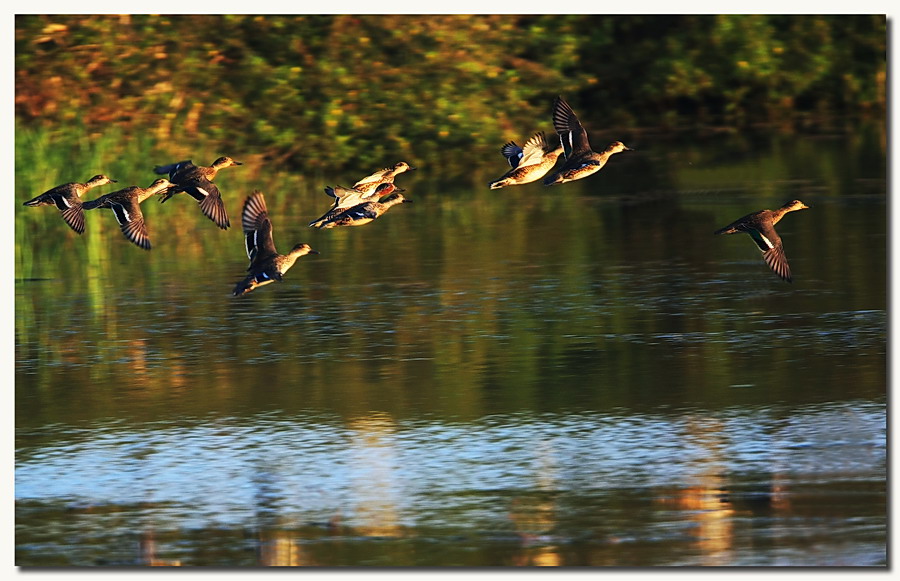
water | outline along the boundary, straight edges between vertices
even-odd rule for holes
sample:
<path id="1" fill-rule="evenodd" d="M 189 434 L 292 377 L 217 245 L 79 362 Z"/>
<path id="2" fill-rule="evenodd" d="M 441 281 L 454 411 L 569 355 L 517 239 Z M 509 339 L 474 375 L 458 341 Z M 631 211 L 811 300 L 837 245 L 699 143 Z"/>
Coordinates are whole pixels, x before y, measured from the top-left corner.
<path id="1" fill-rule="evenodd" d="M 887 237 L 885 156 L 878 134 L 859 133 L 853 140 L 841 135 L 718 136 L 640 149 L 630 159 L 623 154 L 593 178 L 552 188 L 535 185 L 499 190 L 435 182 L 425 168 L 397 179 L 414 201 L 359 229 L 312 231 L 304 226 L 329 204 L 322 191 L 266 191 L 280 250 L 305 241 L 322 254 L 302 258 L 283 280 L 235 300 L 228 295 L 246 266 L 239 231 L 220 232 L 200 215 L 190 202 L 146 208 L 154 249 L 148 254 L 126 243 L 109 216 L 89 216 L 87 236 L 101 237 L 101 251 L 91 250 L 53 214 L 39 231 L 18 226 L 16 298 L 16 562 L 20 565 L 254 565 L 389 566 L 591 565 L 598 566 L 709 565 L 885 566 L 886 562 L 886 329 Z M 747 237 L 714 237 L 711 232 L 743 214 L 800 197 L 812 209 L 788 215 L 778 226 L 794 273 L 793 286 L 778 281 Z M 234 225 L 247 187 L 220 180 Z"/>

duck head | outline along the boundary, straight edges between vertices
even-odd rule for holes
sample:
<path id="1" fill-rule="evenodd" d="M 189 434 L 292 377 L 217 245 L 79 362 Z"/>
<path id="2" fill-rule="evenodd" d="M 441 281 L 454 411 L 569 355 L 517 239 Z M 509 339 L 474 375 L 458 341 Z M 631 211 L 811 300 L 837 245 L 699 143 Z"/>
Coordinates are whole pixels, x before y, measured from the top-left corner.
<path id="1" fill-rule="evenodd" d="M 236 165 L 242 165 L 242 163 L 235 160 L 227 156 L 224 156 L 217 159 L 213 162 L 212 167 L 215 167 L 219 169 Z"/>
<path id="2" fill-rule="evenodd" d="M 801 201 L 797 199 L 788 202 L 782 207 L 786 211 L 793 211 L 805 209 L 809 209 L 809 207 Z"/>

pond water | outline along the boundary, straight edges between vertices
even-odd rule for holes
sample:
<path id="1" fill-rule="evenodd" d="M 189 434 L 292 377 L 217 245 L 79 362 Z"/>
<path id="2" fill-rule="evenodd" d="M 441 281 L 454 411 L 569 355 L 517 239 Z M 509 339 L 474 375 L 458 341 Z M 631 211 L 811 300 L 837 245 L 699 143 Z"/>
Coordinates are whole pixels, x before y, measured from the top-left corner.
<path id="1" fill-rule="evenodd" d="M 682 140 L 636 134 L 623 141 L 636 148 L 586 180 L 549 188 L 534 184 L 490 192 L 485 185 L 444 184 L 426 167 L 397 178 L 411 200 L 366 227 L 318 231 L 305 226 L 329 206 L 320 186 L 297 192 L 265 186 L 279 250 L 306 241 L 321 254 L 301 258 L 284 280 L 235 299 L 229 293 L 247 266 L 238 224 L 241 202 L 255 185 L 241 183 L 238 171 L 218 179 L 234 227 L 220 232 L 187 200 L 144 204 L 154 246 L 148 253 L 126 242 L 109 215 L 89 215 L 84 237 L 73 234 L 51 208 L 17 208 L 16 212 L 47 212 L 39 227 L 17 221 L 15 307 L 16 561 L 19 566 L 154 565 L 478 566 L 509 565 L 645 566 L 708 565 L 886 566 L 887 560 L 887 195 L 884 133 L 870 130 L 851 133 L 712 135 Z M 811 209 L 787 215 L 779 226 L 795 283 L 780 282 L 747 236 L 713 237 L 712 231 L 753 210 L 776 207 L 797 197 Z M 500 156 L 485 163 L 484 184 L 505 171 Z M 17 200 L 37 194 L 16 188 Z"/>

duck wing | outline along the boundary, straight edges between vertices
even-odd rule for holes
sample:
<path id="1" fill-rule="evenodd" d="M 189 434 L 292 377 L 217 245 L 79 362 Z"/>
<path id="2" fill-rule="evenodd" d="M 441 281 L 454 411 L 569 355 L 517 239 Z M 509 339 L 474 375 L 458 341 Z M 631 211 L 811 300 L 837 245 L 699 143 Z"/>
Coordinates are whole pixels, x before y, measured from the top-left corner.
<path id="1" fill-rule="evenodd" d="M 108 200 L 108 206 L 113 212 L 120 227 L 122 232 L 128 240 L 141 248 L 148 250 L 152 249 L 147 228 L 138 202 L 136 198 L 129 198 L 124 200 Z"/>
<path id="2" fill-rule="evenodd" d="M 792 277 L 790 267 L 785 255 L 781 238 L 771 225 L 760 223 L 746 223 L 736 226 L 737 230 L 748 233 L 762 253 L 766 263 L 779 277 L 787 282 L 792 282 Z"/>
<path id="3" fill-rule="evenodd" d="M 374 209 L 370 203 L 364 203 L 356 206 L 345 211 L 341 214 L 341 217 L 348 217 L 352 220 L 373 219 L 377 218 L 379 214 Z"/>
<path id="4" fill-rule="evenodd" d="M 785 255 L 782 245 L 780 243 L 775 247 L 763 253 L 765 262 L 780 278 L 789 283 L 793 282 L 790 267 Z"/>
<path id="5" fill-rule="evenodd" d="M 200 209 L 205 216 L 211 220 L 220 228 L 224 230 L 230 228 L 230 222 L 227 216 L 221 194 L 216 185 L 204 177 L 193 181 L 188 185 L 184 187 L 184 191 L 198 201 Z"/>
<path id="6" fill-rule="evenodd" d="M 358 189 L 362 186 L 369 184 L 377 185 L 386 179 L 389 173 L 393 171 L 393 168 L 384 168 L 367 176 L 356 182 L 353 186 L 354 189 Z"/>
<path id="7" fill-rule="evenodd" d="M 563 98 L 558 96 L 554 101 L 553 114 L 554 129 L 560 137 L 560 141 L 564 149 L 565 158 L 569 160 L 574 155 L 591 151 L 591 148 L 586 131 L 570 106 Z"/>
<path id="8" fill-rule="evenodd" d="M 65 209 L 61 212 L 62 217 L 65 221 L 73 230 L 79 234 L 83 234 L 85 227 L 84 214 L 82 204 L 79 200 L 77 204 L 72 203 L 72 206 Z"/>
<path id="9" fill-rule="evenodd" d="M 333 188 L 329 187 L 325 187 L 326 193 L 337 199 L 332 209 L 343 209 L 350 208 L 360 203 L 366 192 L 356 188 L 346 188 L 338 185 Z"/>
<path id="10" fill-rule="evenodd" d="M 264 195 L 258 191 L 254 191 L 246 200 L 242 212 L 242 227 L 245 237 L 245 246 L 251 266 L 258 257 L 265 257 L 276 253 L 275 247 L 272 236 L 272 226 L 268 216 Z"/>
<path id="11" fill-rule="evenodd" d="M 339 185 L 335 186 L 325 186 L 325 193 L 336 199 L 333 204 L 322 216 L 312 221 L 307 226 L 319 228 L 326 222 L 332 219 L 345 210 L 353 207 L 361 203 L 366 194 L 361 190 L 354 188 L 348 188 Z"/>
<path id="12" fill-rule="evenodd" d="M 184 160 L 172 164 L 162 165 L 154 167 L 154 173 L 161 175 L 169 175 L 169 181 L 176 183 L 180 177 L 183 177 L 197 167 L 189 160 Z"/>
<path id="13" fill-rule="evenodd" d="M 199 174 L 187 179 L 183 179 L 176 185 L 166 190 L 160 202 L 163 203 L 176 194 L 183 192 L 188 194 L 197 201 L 203 214 L 217 225 L 220 229 L 228 229 L 230 224 L 221 194 L 216 185 L 205 177 Z"/>
<path id="14" fill-rule="evenodd" d="M 23 203 L 26 206 L 55 205 L 61 212 L 68 206 L 67 197 L 78 197 L 74 190 L 74 184 L 64 184 L 55 187 Z"/>
<path id="15" fill-rule="evenodd" d="M 260 263 L 276 254 L 275 248 L 272 236 L 272 225 L 270 220 L 267 218 L 263 220 L 258 229 L 250 231 L 245 233 L 245 245 L 250 262 L 247 270 L 252 270 Z"/>
<path id="16" fill-rule="evenodd" d="M 547 149 L 546 139 L 543 133 L 539 132 L 530 138 L 523 147 L 523 152 L 522 157 L 519 163 L 519 167 L 523 167 L 531 165 L 539 164 L 542 160 Z"/>
<path id="17" fill-rule="evenodd" d="M 507 160 L 512 169 L 515 169 L 519 164 L 523 156 L 523 147 L 518 146 L 515 142 L 511 141 L 504 144 L 501 148 L 501 153 Z"/>

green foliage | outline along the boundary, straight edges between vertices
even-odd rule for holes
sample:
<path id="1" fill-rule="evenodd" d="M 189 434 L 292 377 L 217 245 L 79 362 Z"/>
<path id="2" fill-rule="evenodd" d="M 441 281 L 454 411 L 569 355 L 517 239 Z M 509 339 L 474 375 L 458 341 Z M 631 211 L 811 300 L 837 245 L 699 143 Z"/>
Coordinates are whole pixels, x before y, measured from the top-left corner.
<path id="1" fill-rule="evenodd" d="M 688 15 L 682 16 L 498 15 L 270 15 L 21 15 L 16 17 L 16 115 L 21 124 L 71 128 L 74 123 L 89 134 L 113 125 L 132 137 L 140 135 L 168 145 L 173 156 L 190 156 L 198 148 L 217 144 L 235 155 L 252 152 L 272 161 L 308 171 L 346 170 L 365 171 L 404 159 L 460 176 L 508 139 L 524 139 L 535 130 L 552 131 L 548 110 L 555 94 L 565 95 L 590 127 L 763 121 L 801 111 L 846 113 L 885 110 L 886 20 L 883 16 Z"/>

